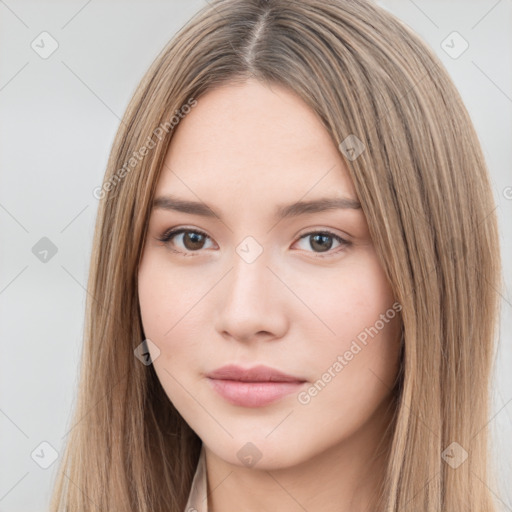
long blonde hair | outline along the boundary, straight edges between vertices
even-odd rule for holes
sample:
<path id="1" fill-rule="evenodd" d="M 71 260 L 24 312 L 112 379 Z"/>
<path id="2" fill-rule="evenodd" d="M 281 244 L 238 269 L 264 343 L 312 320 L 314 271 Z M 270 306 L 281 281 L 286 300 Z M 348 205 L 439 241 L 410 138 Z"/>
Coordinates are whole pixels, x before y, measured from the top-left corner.
<path id="1" fill-rule="evenodd" d="M 342 152 L 364 211 L 381 264 L 402 307 L 402 364 L 396 387 L 396 407 L 380 509 L 386 512 L 495 512 L 488 486 L 494 477 L 489 464 L 487 422 L 498 303 L 497 290 L 501 285 L 497 224 L 487 169 L 475 130 L 455 86 L 438 58 L 407 26 L 385 10 L 365 0 L 212 0 L 171 40 L 147 71 L 126 110 L 112 149 L 101 192 L 91 260 L 78 400 L 52 498 L 51 511 L 183 512 L 202 443 L 167 398 L 151 365 L 143 365 L 133 353 L 144 337 L 138 302 L 137 274 L 155 189 L 176 123 L 204 92 L 222 84 L 240 82 L 253 77 L 266 84 L 278 83 L 296 92 L 319 116 L 336 145 L 356 136 L 365 146 L 356 159 Z"/>

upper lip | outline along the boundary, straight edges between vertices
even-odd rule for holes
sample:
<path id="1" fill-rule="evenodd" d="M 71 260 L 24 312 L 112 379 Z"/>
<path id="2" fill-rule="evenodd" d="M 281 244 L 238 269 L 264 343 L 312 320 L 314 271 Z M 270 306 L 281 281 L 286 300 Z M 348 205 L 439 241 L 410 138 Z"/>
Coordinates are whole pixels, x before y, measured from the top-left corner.
<path id="1" fill-rule="evenodd" d="M 249 382 L 305 382 L 305 379 L 284 373 L 276 369 L 262 365 L 255 366 L 251 368 L 245 368 L 235 365 L 226 365 L 215 370 L 207 374 L 207 377 L 214 379 L 231 380 Z"/>

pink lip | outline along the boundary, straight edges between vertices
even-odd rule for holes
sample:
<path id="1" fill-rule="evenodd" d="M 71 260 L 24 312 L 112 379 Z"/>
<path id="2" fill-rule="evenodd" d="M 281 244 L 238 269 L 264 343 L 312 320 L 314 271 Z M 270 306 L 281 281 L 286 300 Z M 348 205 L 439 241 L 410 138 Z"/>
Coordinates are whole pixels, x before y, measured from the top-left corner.
<path id="1" fill-rule="evenodd" d="M 286 374 L 277 370 L 262 365 L 247 369 L 234 365 L 227 365 L 207 374 L 208 379 L 215 391 L 232 404 L 247 407 L 260 407 L 271 403 L 285 396 L 298 390 L 306 380 L 301 378 Z"/>

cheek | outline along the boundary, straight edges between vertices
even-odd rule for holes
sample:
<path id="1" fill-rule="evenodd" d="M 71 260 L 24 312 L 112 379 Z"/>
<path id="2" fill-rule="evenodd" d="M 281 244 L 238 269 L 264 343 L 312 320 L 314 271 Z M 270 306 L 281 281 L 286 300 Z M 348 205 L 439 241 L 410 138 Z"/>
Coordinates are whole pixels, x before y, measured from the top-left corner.
<path id="1" fill-rule="evenodd" d="M 193 299 L 189 292 L 197 287 L 189 279 L 184 287 L 183 280 L 176 271 L 169 267 L 161 257 L 150 250 L 145 253 L 141 263 L 138 275 L 138 295 L 144 332 L 147 337 L 158 339 L 170 338 L 179 322 L 189 308 L 188 303 Z"/>
<path id="2" fill-rule="evenodd" d="M 199 332 L 200 320 L 200 308 L 194 307 L 204 293 L 203 287 L 200 282 L 195 283 L 188 278 L 186 288 L 178 271 L 171 269 L 162 263 L 161 259 L 150 252 L 144 255 L 138 274 L 138 293 L 141 318 L 145 337 L 150 339 L 159 349 L 158 357 L 154 357 L 154 352 L 150 351 L 157 373 L 166 381 L 169 376 L 162 372 L 164 368 L 173 373 L 187 367 L 186 363 L 189 359 L 193 360 L 200 348 L 201 340 Z"/>
<path id="3" fill-rule="evenodd" d="M 309 296 L 314 308 L 321 313 L 321 318 L 330 330 L 320 343 L 315 345 L 315 351 L 310 353 L 317 390 L 312 389 L 312 395 L 323 394 L 318 403 L 323 402 L 325 406 L 340 410 L 338 403 L 340 395 L 345 397 L 345 407 L 353 408 L 353 413 L 361 407 L 367 407 L 367 414 L 392 389 L 399 366 L 400 331 L 399 306 L 394 300 L 392 290 L 378 261 L 374 251 L 364 255 L 351 265 L 344 268 L 336 278 L 330 280 L 330 293 L 318 294 L 319 286 L 314 294 Z M 330 390 L 323 392 L 324 387 Z M 337 283 L 333 290 L 333 282 Z"/>
<path id="4" fill-rule="evenodd" d="M 327 426 L 324 430 L 326 438 L 333 439 L 341 435 L 345 437 L 351 436 L 370 420 L 391 393 L 399 370 L 399 360 L 400 350 L 399 337 L 400 327 L 399 314 L 393 307 L 393 298 L 386 287 L 380 288 L 375 286 L 376 281 L 371 281 L 372 286 L 364 289 L 354 285 L 354 297 L 347 300 L 346 295 L 339 298 L 345 309 L 342 313 L 336 306 L 331 318 L 327 320 L 337 335 L 325 337 L 309 354 L 308 360 L 312 369 L 310 386 L 298 397 L 306 415 L 310 417 L 323 416 Z M 386 320 L 381 320 L 383 314 Z"/>
<path id="5" fill-rule="evenodd" d="M 359 335 L 364 339 L 364 333 L 378 322 L 378 330 L 396 332 L 397 323 L 390 320 L 399 315 L 393 310 L 386 314 L 394 303 L 392 290 L 374 252 L 370 250 L 340 269 L 338 273 L 327 275 L 323 278 L 315 280 L 315 286 L 311 287 L 311 280 L 305 280 L 302 295 L 308 297 L 308 304 L 316 315 L 329 329 L 323 331 L 326 333 L 324 346 L 327 351 L 344 350 L 348 349 L 352 340 Z M 381 319 L 381 315 L 385 315 L 385 329 Z"/>
<path id="6" fill-rule="evenodd" d="M 190 380 L 190 376 L 186 369 L 191 367 L 199 349 L 197 345 L 198 341 L 193 334 L 194 328 L 193 310 L 187 315 L 191 307 L 185 299 L 181 279 L 165 268 L 159 260 L 150 253 L 144 255 L 138 274 L 138 292 L 141 318 L 144 331 L 144 336 L 152 341 L 148 346 L 154 370 L 167 396 L 177 409 L 181 411 L 188 411 L 191 406 L 190 399 L 183 389 L 191 389 L 193 384 Z"/>

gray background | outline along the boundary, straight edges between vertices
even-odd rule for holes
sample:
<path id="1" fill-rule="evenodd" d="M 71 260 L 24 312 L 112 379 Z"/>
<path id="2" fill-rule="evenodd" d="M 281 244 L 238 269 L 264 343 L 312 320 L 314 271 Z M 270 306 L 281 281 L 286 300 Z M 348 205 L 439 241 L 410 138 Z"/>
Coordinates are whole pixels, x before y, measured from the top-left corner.
<path id="1" fill-rule="evenodd" d="M 158 2 L 154 1 L 68 0 L 64 2 L 0 0 L 0 224 L 1 228 L 0 275 L 0 461 L 0 512 L 27 512 L 46 510 L 57 467 L 52 461 L 51 444 L 59 457 L 71 425 L 83 326 L 87 275 L 97 203 L 91 192 L 101 183 L 109 151 L 122 114 L 143 73 L 170 38 L 207 0 Z M 490 168 L 500 223 L 505 280 L 502 291 L 502 314 L 499 349 L 496 355 L 493 415 L 489 425 L 494 435 L 494 450 L 501 485 L 491 490 L 501 500 L 504 510 L 512 511 L 512 489 L 505 484 L 512 481 L 512 376 L 511 322 L 512 302 L 511 292 L 512 143 L 511 0 L 446 1 L 418 0 L 385 0 L 377 2 L 410 25 L 439 55 L 459 89 L 477 129 Z M 469 48 L 456 59 L 447 54 L 441 44 L 455 30 L 468 42 Z M 51 240 L 58 252 L 43 262 L 32 251 L 43 236 Z M 30 46 L 39 44 L 38 52 L 51 50 L 50 39 L 40 42 L 44 30 L 59 44 L 56 52 L 44 59 Z M 456 40 L 452 52 L 462 47 Z"/>

